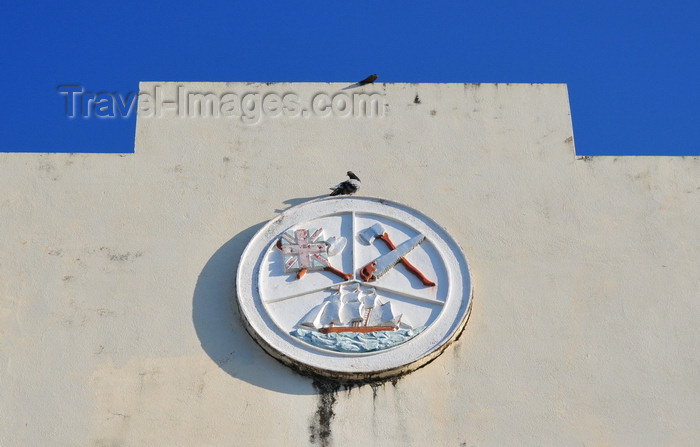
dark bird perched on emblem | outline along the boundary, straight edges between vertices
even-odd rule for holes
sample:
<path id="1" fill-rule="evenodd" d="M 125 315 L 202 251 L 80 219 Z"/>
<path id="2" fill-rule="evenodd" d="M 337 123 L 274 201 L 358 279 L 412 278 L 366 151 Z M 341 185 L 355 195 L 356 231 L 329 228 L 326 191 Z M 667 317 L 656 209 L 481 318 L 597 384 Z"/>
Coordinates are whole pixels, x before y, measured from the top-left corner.
<path id="1" fill-rule="evenodd" d="M 360 189 L 361 183 L 360 179 L 351 171 L 347 171 L 347 175 L 349 179 L 330 188 L 332 191 L 330 196 L 343 195 L 350 195 L 356 193 Z"/>
<path id="2" fill-rule="evenodd" d="M 358 83 L 359 85 L 360 86 L 374 83 L 378 77 L 378 75 L 376 74 L 372 74 Z"/>

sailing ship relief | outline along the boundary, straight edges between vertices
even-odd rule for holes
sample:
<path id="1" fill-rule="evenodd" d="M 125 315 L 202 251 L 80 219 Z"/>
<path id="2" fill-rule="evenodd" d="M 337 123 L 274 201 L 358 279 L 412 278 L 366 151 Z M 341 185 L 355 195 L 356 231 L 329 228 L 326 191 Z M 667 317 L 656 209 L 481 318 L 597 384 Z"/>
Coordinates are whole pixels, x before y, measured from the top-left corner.
<path id="1" fill-rule="evenodd" d="M 374 287 L 364 288 L 356 283 L 338 286 L 337 291 L 309 311 L 299 322 L 291 334 L 317 347 L 345 352 L 368 352 L 389 348 L 405 342 L 421 332 L 423 328 L 414 329 L 406 320 L 401 313 L 397 314 L 391 301 L 378 296 Z"/>

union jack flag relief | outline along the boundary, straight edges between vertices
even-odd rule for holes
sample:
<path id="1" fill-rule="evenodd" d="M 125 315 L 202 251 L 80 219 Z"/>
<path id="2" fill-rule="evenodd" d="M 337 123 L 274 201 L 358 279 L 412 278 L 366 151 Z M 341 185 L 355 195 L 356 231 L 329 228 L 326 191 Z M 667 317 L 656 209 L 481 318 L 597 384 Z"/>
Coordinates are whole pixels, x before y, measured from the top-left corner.
<path id="1" fill-rule="evenodd" d="M 281 238 L 281 247 L 283 256 L 284 268 L 286 273 L 295 272 L 305 269 L 310 270 L 320 270 L 330 266 L 327 252 L 328 246 L 325 241 L 322 227 L 317 229 L 301 229 L 285 232 Z"/>

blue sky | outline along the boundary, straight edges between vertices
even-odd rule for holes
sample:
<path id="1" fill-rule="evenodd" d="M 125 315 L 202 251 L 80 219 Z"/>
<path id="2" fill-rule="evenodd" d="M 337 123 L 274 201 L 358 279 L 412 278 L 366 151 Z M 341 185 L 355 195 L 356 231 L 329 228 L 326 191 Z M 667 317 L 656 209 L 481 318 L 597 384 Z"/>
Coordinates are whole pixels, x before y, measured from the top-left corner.
<path id="1" fill-rule="evenodd" d="M 578 155 L 700 155 L 699 90 L 697 85 L 700 63 L 700 3 L 688 1 L 646 2 L 597 1 L 575 2 L 542 0 L 536 2 L 496 1 L 480 2 L 381 2 L 356 1 L 339 3 L 243 2 L 113 2 L 15 2 L 4 5 L 0 29 L 1 78 L 6 89 L 4 107 L 0 107 L 4 151 L 51 152 L 132 152 L 136 115 L 126 119 L 66 118 L 66 96 L 56 91 L 59 85 L 79 85 L 89 92 L 137 92 L 139 81 L 177 81 L 352 82 L 378 72 L 379 82 L 530 83 L 567 83 Z"/>

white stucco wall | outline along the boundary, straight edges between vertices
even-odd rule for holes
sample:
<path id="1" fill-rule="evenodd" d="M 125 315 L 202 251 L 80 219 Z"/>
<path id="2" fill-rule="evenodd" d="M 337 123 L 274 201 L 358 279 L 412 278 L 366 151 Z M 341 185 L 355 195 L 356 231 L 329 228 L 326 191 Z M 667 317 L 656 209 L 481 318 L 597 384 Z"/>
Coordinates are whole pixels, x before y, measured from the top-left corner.
<path id="1" fill-rule="evenodd" d="M 381 84 L 344 90 L 350 84 L 143 83 L 140 90 L 153 93 L 153 110 L 142 100 L 133 155 L 0 154 L 0 402 L 0 445 L 112 446 L 329 445 L 335 446 L 410 445 L 481 446 L 525 445 L 696 445 L 700 440 L 700 319 L 698 259 L 700 252 L 700 159 L 631 157 L 576 159 L 566 85 Z M 244 331 L 234 303 L 234 278 L 240 253 L 258 228 L 282 210 L 326 193 L 351 168 L 363 179 L 362 193 L 408 204 L 440 222 L 464 248 L 474 277 L 474 306 L 463 336 L 430 364 L 393 382 L 340 389 L 299 375 L 268 356 Z M 282 99 L 278 117 L 273 96 L 258 118 L 177 116 L 174 105 L 155 110 L 157 85 L 163 101 L 175 101 L 179 87 L 189 92 L 277 95 Z M 301 116 L 317 94 L 355 93 L 376 92 L 385 104 L 381 116 Z"/>

